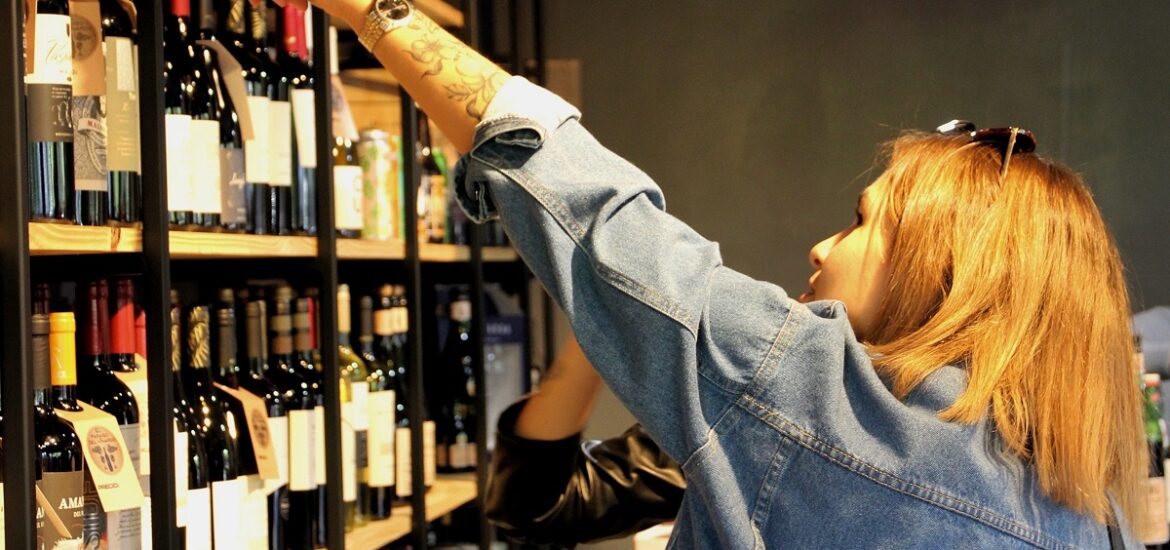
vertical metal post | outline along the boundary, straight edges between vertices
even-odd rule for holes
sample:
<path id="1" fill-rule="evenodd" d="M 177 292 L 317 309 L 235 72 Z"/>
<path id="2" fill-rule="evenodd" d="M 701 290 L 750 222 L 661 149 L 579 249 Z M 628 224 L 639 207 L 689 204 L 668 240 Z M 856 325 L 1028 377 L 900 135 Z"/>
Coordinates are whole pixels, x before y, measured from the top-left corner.
<path id="1" fill-rule="evenodd" d="M 24 1 L 5 2 L 0 24 L 0 64 L 8 68 L 6 78 L 0 78 L 0 126 L 7 129 L 0 132 L 0 171 L 4 188 L 3 198 L 0 202 L 0 277 L 3 281 L 2 294 L 4 305 L 0 326 L 3 330 L 3 367 L 0 371 L 4 414 L 3 439 L 3 467 L 5 514 L 4 544 L 8 548 L 34 548 L 37 535 L 35 525 L 32 402 L 32 383 L 28 365 L 30 296 L 30 275 L 28 251 L 28 213 L 27 154 L 22 40 L 24 16 Z"/>
<path id="2" fill-rule="evenodd" d="M 314 52 L 313 58 L 315 106 L 317 169 L 316 173 L 317 233 L 318 253 L 316 261 L 320 276 L 319 328 L 318 332 L 325 399 L 325 414 L 326 424 L 325 441 L 327 449 L 341 449 L 341 423 L 340 376 L 337 349 L 337 261 L 333 199 L 331 96 L 329 61 L 328 21 L 322 10 L 314 10 L 312 16 Z M 345 549 L 343 502 L 342 456 L 340 452 L 326 452 L 326 471 L 329 482 L 326 495 L 328 513 L 326 525 L 328 548 Z"/>
<path id="3" fill-rule="evenodd" d="M 147 313 L 147 347 L 149 415 L 152 429 L 148 435 L 151 447 L 150 468 L 151 520 L 155 548 L 181 548 L 176 525 L 174 449 L 173 385 L 170 361 L 170 337 L 169 298 L 171 274 L 166 186 L 166 162 L 163 91 L 158 83 L 162 82 L 163 64 L 163 10 L 161 2 L 138 2 L 141 161 L 143 186 L 143 216 L 142 243 L 143 249 L 144 309 Z"/>
<path id="4" fill-rule="evenodd" d="M 535 64 L 535 68 L 533 76 L 537 84 L 545 85 L 545 74 L 546 69 L 545 65 L 546 57 L 544 39 L 544 17 L 543 2 L 540 0 L 532 0 L 532 26 L 533 52 Z"/>
<path id="5" fill-rule="evenodd" d="M 421 169 L 416 152 L 418 136 L 418 113 L 413 100 L 405 89 L 400 88 L 402 136 L 402 174 L 404 181 L 404 208 L 406 285 L 410 318 L 408 331 L 409 353 L 407 370 L 409 387 L 408 415 L 411 427 L 412 523 L 412 539 L 416 548 L 425 548 L 427 531 L 423 454 L 423 424 L 425 420 L 423 402 L 425 393 L 423 387 L 422 290 L 417 211 L 417 196 L 421 175 Z"/>

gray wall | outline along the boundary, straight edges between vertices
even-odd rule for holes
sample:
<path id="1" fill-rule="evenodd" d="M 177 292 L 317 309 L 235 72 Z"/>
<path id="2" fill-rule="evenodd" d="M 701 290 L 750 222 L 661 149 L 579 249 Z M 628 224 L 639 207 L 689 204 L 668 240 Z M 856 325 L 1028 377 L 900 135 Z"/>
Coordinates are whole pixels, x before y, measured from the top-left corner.
<path id="1" fill-rule="evenodd" d="M 668 210 L 720 244 L 727 264 L 752 276 L 778 283 L 795 294 L 805 290 L 811 270 L 806 260 L 809 246 L 850 223 L 857 194 L 870 179 L 877 145 L 907 128 L 930 129 L 952 118 L 966 118 L 985 126 L 1019 125 L 1037 132 L 1040 153 L 1062 160 L 1085 174 L 1121 247 L 1134 291 L 1135 309 L 1170 302 L 1170 175 L 1170 2 L 1006 2 L 862 2 L 546 0 L 548 55 L 583 60 L 583 120 L 602 142 L 652 175 L 665 190 Z"/>

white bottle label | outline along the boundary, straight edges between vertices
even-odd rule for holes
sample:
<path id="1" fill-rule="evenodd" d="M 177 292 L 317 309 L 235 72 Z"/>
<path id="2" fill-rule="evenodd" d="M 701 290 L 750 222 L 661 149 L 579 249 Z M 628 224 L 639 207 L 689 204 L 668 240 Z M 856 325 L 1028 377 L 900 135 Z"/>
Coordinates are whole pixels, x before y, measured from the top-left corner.
<path id="1" fill-rule="evenodd" d="M 410 429 L 404 427 L 395 429 L 395 449 L 397 472 L 397 482 L 395 485 L 395 491 L 398 497 L 407 497 L 412 494 L 411 447 L 411 436 Z"/>
<path id="2" fill-rule="evenodd" d="M 174 473 L 176 500 L 176 515 L 178 527 L 184 527 L 188 525 L 187 515 L 189 499 L 189 436 L 187 432 L 180 430 L 176 422 L 174 436 Z"/>
<path id="3" fill-rule="evenodd" d="M 191 178 L 190 169 L 192 165 L 191 156 L 191 119 L 190 115 L 166 114 L 165 119 L 167 186 L 167 198 L 168 210 L 175 211 L 191 211 Z"/>
<path id="4" fill-rule="evenodd" d="M 351 402 L 352 403 L 350 419 L 352 428 L 356 431 L 364 431 L 368 429 L 369 423 L 369 387 L 366 382 L 361 381 L 352 385 Z"/>
<path id="5" fill-rule="evenodd" d="M 312 168 L 317 167 L 316 138 L 314 108 L 315 95 L 312 89 L 294 89 L 291 95 L 292 112 L 297 142 L 298 163 L 303 167 Z"/>
<path id="6" fill-rule="evenodd" d="M 141 548 L 144 550 L 151 550 L 153 547 L 153 541 L 152 520 L 151 516 L 152 510 L 152 500 L 150 496 L 145 496 L 142 511 L 141 523 L 142 527 L 141 536 Z"/>
<path id="7" fill-rule="evenodd" d="M 342 230 L 361 230 L 363 225 L 362 210 L 362 170 L 360 166 L 341 165 L 334 167 L 334 203 L 336 228 Z"/>
<path id="8" fill-rule="evenodd" d="M 35 41 L 32 56 L 33 64 L 32 73 L 38 83 L 49 84 L 72 84 L 73 60 L 71 31 L 71 19 L 70 15 L 46 14 L 36 14 Z"/>
<path id="9" fill-rule="evenodd" d="M 394 334 L 402 334 L 408 332 L 409 326 L 409 319 L 407 307 L 398 306 L 391 309 L 392 323 Z"/>
<path id="10" fill-rule="evenodd" d="M 377 391 L 368 393 L 369 416 L 370 422 L 374 428 L 368 431 L 367 438 L 369 463 L 368 464 L 368 483 L 370 487 L 387 487 L 395 484 L 396 477 L 395 452 L 395 396 L 393 391 Z"/>
<path id="11" fill-rule="evenodd" d="M 292 184 L 291 125 L 291 107 L 288 101 L 271 101 L 269 109 L 269 162 L 269 183 L 273 186 L 288 187 Z"/>
<path id="12" fill-rule="evenodd" d="M 449 466 L 454 469 L 463 469 L 469 467 L 472 463 L 470 459 L 469 452 L 470 447 L 466 433 L 459 433 L 456 437 L 455 441 L 449 445 L 448 456 Z"/>
<path id="13" fill-rule="evenodd" d="M 273 452 L 277 460 L 279 479 L 265 481 L 265 496 L 271 494 L 289 483 L 290 455 L 290 440 L 289 433 L 290 429 L 289 418 L 285 417 L 268 417 L 269 433 L 272 439 Z"/>
<path id="14" fill-rule="evenodd" d="M 112 171 L 138 172 L 140 168 L 140 138 L 137 72 L 134 65 L 134 46 L 130 37 L 105 37 L 104 48 L 106 59 L 107 124 L 107 167 Z"/>
<path id="15" fill-rule="evenodd" d="M 318 486 L 322 486 L 326 484 L 327 476 L 326 472 L 325 457 L 326 452 L 325 445 L 325 419 L 323 406 L 315 406 L 314 411 L 314 483 Z"/>
<path id="16" fill-rule="evenodd" d="M 294 410 L 288 412 L 289 430 L 289 489 L 293 491 L 307 491 L 315 488 L 315 453 L 314 444 L 316 436 L 315 431 L 315 413 L 311 410 Z"/>
<path id="17" fill-rule="evenodd" d="M 241 521 L 245 508 L 247 492 L 246 478 L 238 477 L 236 479 L 212 483 L 212 503 L 214 542 L 216 548 L 230 548 L 237 547 L 241 538 L 243 525 Z"/>
<path id="18" fill-rule="evenodd" d="M 266 184 L 270 182 L 270 117 L 270 101 L 267 97 L 249 96 L 247 101 L 253 129 L 253 138 L 246 140 L 244 144 L 245 156 L 245 168 L 246 180 L 251 183 L 259 183 Z"/>
<path id="19" fill-rule="evenodd" d="M 268 550 L 269 546 L 268 529 L 268 515 L 267 498 L 269 494 L 266 487 L 266 482 L 257 475 L 244 476 L 246 488 L 245 509 L 241 515 L 246 518 L 244 524 L 248 541 L 247 549 L 252 550 Z"/>
<path id="20" fill-rule="evenodd" d="M 434 486 L 436 478 L 436 438 L 436 422 L 427 420 L 423 423 L 424 467 L 424 483 L 426 487 Z"/>
<path id="21" fill-rule="evenodd" d="M 189 172 L 192 176 L 190 181 L 192 210 L 197 213 L 218 214 L 222 213 L 222 171 L 213 169 L 218 166 L 220 158 L 219 140 L 220 136 L 220 126 L 218 121 L 210 120 L 192 120 L 190 130 L 191 140 L 190 144 L 191 150 L 189 159 L 191 163 Z"/>
<path id="22" fill-rule="evenodd" d="M 208 487 L 199 489 L 190 489 L 188 497 L 188 521 L 186 527 L 186 550 L 210 550 L 212 546 L 212 527 L 211 491 Z"/>
<path id="23" fill-rule="evenodd" d="M 356 435 L 352 425 L 352 419 L 354 406 L 353 402 L 342 403 L 341 439 L 342 447 L 342 470 L 343 502 L 355 502 L 357 498 L 356 445 Z"/>

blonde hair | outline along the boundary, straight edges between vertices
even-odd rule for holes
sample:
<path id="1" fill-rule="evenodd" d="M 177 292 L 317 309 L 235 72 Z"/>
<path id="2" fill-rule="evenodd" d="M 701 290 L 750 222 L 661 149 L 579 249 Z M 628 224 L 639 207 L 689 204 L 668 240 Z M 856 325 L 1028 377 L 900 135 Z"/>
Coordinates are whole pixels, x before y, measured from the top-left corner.
<path id="1" fill-rule="evenodd" d="M 1030 462 L 1046 495 L 1101 522 L 1114 521 L 1107 495 L 1111 495 L 1128 518 L 1135 519 L 1136 492 L 1149 460 L 1141 429 L 1141 403 L 1134 370 L 1127 290 L 1119 255 L 1111 235 L 1081 178 L 1070 169 L 1032 154 L 1013 155 L 1006 178 L 1000 179 L 1002 155 L 998 148 L 961 137 L 916 133 L 904 135 L 890 143 L 882 217 L 894 234 L 889 255 L 890 290 L 882 304 L 878 324 L 867 337 L 877 370 L 892 383 L 894 394 L 902 399 L 942 364 L 965 364 L 969 379 L 965 392 L 939 416 L 944 420 L 971 424 L 989 417 L 1007 448 Z"/>

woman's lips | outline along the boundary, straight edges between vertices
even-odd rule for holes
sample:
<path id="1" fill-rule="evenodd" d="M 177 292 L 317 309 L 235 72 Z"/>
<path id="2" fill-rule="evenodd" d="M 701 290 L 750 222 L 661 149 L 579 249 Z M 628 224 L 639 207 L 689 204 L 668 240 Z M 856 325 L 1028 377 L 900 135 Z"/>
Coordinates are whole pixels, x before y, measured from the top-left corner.
<path id="1" fill-rule="evenodd" d="M 806 303 L 812 300 L 813 295 L 814 296 L 815 292 L 812 288 L 803 293 L 798 297 L 798 301 L 802 303 Z"/>

